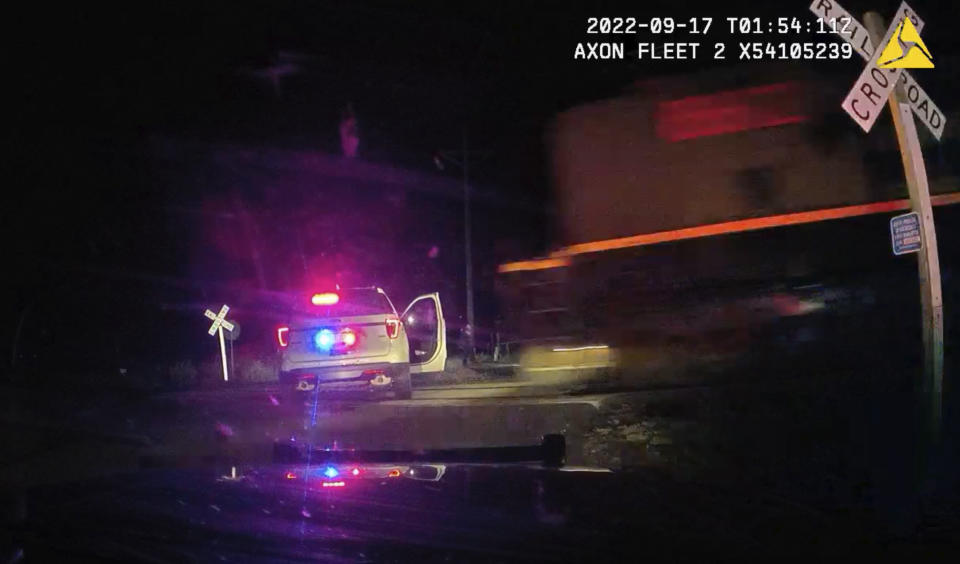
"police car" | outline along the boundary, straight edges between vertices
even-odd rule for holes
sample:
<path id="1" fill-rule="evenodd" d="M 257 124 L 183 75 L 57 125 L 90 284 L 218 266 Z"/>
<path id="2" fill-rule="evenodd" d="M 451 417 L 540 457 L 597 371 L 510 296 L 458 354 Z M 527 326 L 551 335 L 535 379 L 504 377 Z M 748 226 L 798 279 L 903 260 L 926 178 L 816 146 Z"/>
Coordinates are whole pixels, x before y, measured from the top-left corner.
<path id="1" fill-rule="evenodd" d="M 277 329 L 277 339 L 281 355 L 281 381 L 300 391 L 327 390 L 392 390 L 396 398 L 405 399 L 412 397 L 411 374 L 443 371 L 447 356 L 445 323 L 438 292 L 419 296 L 400 315 L 381 287 L 340 289 L 314 294 L 302 304 L 291 309 L 288 322 Z"/>

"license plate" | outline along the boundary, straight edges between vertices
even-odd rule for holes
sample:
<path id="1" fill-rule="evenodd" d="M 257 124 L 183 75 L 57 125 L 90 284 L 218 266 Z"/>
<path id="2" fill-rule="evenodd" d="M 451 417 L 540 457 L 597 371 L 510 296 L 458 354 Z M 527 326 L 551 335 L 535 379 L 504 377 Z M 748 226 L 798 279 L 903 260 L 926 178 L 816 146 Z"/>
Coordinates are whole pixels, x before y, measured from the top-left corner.
<path id="1" fill-rule="evenodd" d="M 383 374 L 378 374 L 376 377 L 370 380 L 370 384 L 374 386 L 384 386 L 389 385 L 392 381 L 392 379 Z"/>

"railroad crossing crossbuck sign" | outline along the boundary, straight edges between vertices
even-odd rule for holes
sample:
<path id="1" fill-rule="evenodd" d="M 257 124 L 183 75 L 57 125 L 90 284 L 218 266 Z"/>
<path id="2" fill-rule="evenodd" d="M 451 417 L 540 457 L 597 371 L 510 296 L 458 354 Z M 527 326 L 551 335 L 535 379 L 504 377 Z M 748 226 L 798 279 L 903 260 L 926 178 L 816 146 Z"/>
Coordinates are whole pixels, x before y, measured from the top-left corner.
<path id="1" fill-rule="evenodd" d="M 809 8 L 818 18 L 843 24 L 833 27 L 839 35 L 867 60 L 867 64 L 842 103 L 843 108 L 866 133 L 870 131 L 884 105 L 889 105 L 900 150 L 913 213 L 895 218 L 891 226 L 895 254 L 917 252 L 923 323 L 923 388 L 927 398 L 929 432 L 935 445 L 939 438 L 942 412 L 943 348 L 943 309 L 939 262 L 934 221 L 925 166 L 913 116 L 917 116 L 935 138 L 940 139 L 945 125 L 943 114 L 904 68 L 934 69 L 932 56 L 920 36 L 925 22 L 903 1 L 885 34 L 882 17 L 874 12 L 867 12 L 863 26 L 832 0 L 814 0 Z"/>
<path id="2" fill-rule="evenodd" d="M 945 127 L 946 117 L 941 110 L 905 68 L 932 68 L 932 58 L 919 36 L 925 23 L 904 2 L 897 13 L 894 22 L 904 22 L 902 26 L 892 26 L 895 32 L 884 38 L 885 42 L 876 48 L 866 27 L 833 0 L 813 0 L 810 9 L 817 17 L 828 22 L 835 19 L 839 24 L 832 29 L 845 41 L 868 63 L 874 62 L 876 66 L 868 64 L 850 94 L 859 93 L 855 99 L 849 96 L 842 106 L 865 131 L 869 131 L 885 103 L 890 92 L 899 80 L 905 98 L 914 114 L 936 139 L 940 140 Z M 899 41 L 916 43 L 917 47 L 902 46 Z M 894 62 L 889 60 L 903 55 L 904 59 Z M 917 65 L 906 66 L 910 61 L 920 61 Z M 911 28 L 904 31 L 907 19 Z"/>
<path id="3" fill-rule="evenodd" d="M 207 309 L 204 314 L 208 318 L 212 320 L 213 322 L 208 330 L 208 334 L 212 336 L 217 335 L 219 340 L 224 381 L 228 381 L 228 371 L 226 357 L 226 353 L 223 330 L 225 329 L 231 332 L 234 330 L 234 324 L 225 319 L 229 310 L 229 306 L 223 305 L 219 312 L 215 314 L 212 310 Z"/>

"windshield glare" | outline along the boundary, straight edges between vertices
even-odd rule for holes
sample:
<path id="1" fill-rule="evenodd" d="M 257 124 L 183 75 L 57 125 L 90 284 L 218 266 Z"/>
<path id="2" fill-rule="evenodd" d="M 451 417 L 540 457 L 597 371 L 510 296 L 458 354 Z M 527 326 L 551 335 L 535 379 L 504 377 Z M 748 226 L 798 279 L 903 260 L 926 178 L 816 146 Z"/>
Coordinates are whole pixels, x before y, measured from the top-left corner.
<path id="1" fill-rule="evenodd" d="M 954 2 L 760 1 L 382 2 L 169 0 L 151 3 L 18 3 L 6 67 L 11 171 L 4 175 L 0 341 L 0 510 L 0 562 L 140 561 L 648 561 L 779 560 L 955 553 L 960 539 L 960 252 L 960 55 Z"/>

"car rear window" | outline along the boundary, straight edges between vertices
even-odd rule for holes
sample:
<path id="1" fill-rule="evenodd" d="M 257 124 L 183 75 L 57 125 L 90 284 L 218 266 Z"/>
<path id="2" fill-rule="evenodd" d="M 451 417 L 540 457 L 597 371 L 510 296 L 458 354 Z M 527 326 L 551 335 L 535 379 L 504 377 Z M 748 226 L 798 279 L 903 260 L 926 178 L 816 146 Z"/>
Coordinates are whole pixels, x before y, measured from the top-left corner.
<path id="1" fill-rule="evenodd" d="M 340 297 L 336 304 L 328 306 L 314 306 L 308 303 L 306 307 L 309 313 L 325 317 L 370 315 L 384 313 L 395 313 L 391 303 L 384 294 L 374 289 L 355 289 L 351 290 L 341 290 L 336 292 Z"/>

